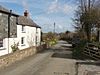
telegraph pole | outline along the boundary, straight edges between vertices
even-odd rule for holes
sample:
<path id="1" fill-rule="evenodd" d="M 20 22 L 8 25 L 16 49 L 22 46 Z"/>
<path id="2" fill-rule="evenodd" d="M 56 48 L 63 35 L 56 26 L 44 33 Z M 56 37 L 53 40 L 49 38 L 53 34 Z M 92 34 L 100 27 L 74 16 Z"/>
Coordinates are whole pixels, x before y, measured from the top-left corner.
<path id="1" fill-rule="evenodd" d="M 55 33 L 55 25 L 56 25 L 54 21 L 54 35 Z"/>

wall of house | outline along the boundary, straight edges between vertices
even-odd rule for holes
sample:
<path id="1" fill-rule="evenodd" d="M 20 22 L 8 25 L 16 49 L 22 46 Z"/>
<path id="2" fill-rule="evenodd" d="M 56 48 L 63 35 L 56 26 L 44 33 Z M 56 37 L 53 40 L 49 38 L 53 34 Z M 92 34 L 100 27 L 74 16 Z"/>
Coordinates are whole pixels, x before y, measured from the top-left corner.
<path id="1" fill-rule="evenodd" d="M 0 13 L 0 39 L 7 37 L 9 36 L 7 36 L 8 32 L 8 15 L 3 13 Z"/>
<path id="2" fill-rule="evenodd" d="M 11 53 L 12 51 L 11 46 L 15 44 L 18 44 L 18 48 L 21 50 L 32 46 L 39 46 L 41 41 L 41 29 L 39 28 L 29 26 L 25 26 L 24 29 L 26 30 L 22 31 L 22 25 L 17 25 L 16 22 L 16 18 L 18 17 L 12 16 L 10 18 L 10 37 L 8 40 L 8 14 L 0 13 L 0 56 Z M 2 39 L 3 41 L 3 47 L 1 47 Z M 22 37 L 23 39 L 23 45 L 22 42 Z"/>
<path id="3" fill-rule="evenodd" d="M 24 31 L 22 31 L 22 25 L 17 25 L 17 37 L 19 45 L 19 47 L 18 45 L 19 49 L 22 49 L 27 48 L 26 41 L 26 27 L 24 27 Z M 22 45 L 21 41 L 22 37 L 25 39 L 23 40 L 24 42 Z"/>
<path id="4" fill-rule="evenodd" d="M 41 28 L 37 28 L 37 45 L 38 47 L 41 43 Z"/>
<path id="5" fill-rule="evenodd" d="M 8 41 L 8 14 L 2 13 L 0 12 L 0 45 L 2 44 L 4 45 L 0 46 L 0 57 L 1 56 L 12 52 L 8 50 L 12 50 L 7 48 L 9 48 L 10 48 L 10 47 L 12 44 L 13 43 L 12 40 L 17 37 L 17 31 L 16 18 L 15 16 L 11 16 L 10 19 L 10 37 L 13 37 L 9 39 L 9 42 Z M 9 47 L 8 47 L 8 43 L 9 43 Z M 3 43 L 1 43 L 2 42 L 3 40 Z M 1 7 L 0 9 L 2 9 Z"/>
<path id="6" fill-rule="evenodd" d="M 7 39 L 9 38 L 4 38 L 3 41 L 3 46 L 4 47 L 0 48 L 0 56 L 11 53 L 12 51 L 11 46 L 15 44 L 13 43 L 17 44 L 18 43 L 18 39 L 16 38 L 11 38 Z"/>
<path id="7" fill-rule="evenodd" d="M 0 13 L 0 38 L 7 38 L 8 36 L 8 14 L 2 13 Z M 17 35 L 17 30 L 16 17 L 15 16 L 11 16 L 10 19 L 10 37 L 11 37 L 15 38 Z"/>
<path id="8" fill-rule="evenodd" d="M 27 48 L 31 46 L 35 46 L 35 41 L 36 31 L 36 27 L 25 26 L 25 31 L 22 31 L 22 25 L 18 25 L 17 28 L 18 28 L 17 33 L 18 33 L 17 37 L 19 42 L 19 47 L 18 45 L 19 49 L 23 49 Z M 24 39 L 24 44 L 21 44 L 21 40 L 22 36 Z"/>
<path id="9" fill-rule="evenodd" d="M 31 27 L 27 26 L 27 44 L 30 46 L 36 46 L 36 27 Z"/>
<path id="10" fill-rule="evenodd" d="M 18 48 L 21 50 L 32 46 L 36 46 L 36 42 L 37 42 L 37 46 L 41 45 L 40 44 L 41 38 L 40 39 L 41 35 L 41 30 L 39 27 L 37 30 L 37 34 L 36 31 L 36 27 L 25 26 L 25 28 L 24 26 L 25 31 L 22 31 L 22 25 L 17 25 L 17 38 L 8 38 L 10 39 L 6 38 L 3 40 L 4 47 L 0 49 L 0 56 L 7 54 L 12 52 L 11 46 L 15 44 L 18 44 Z M 21 38 L 24 37 L 24 41 L 23 39 L 24 43 L 25 44 L 21 44 Z M 36 37 L 37 35 L 37 39 L 36 41 Z"/>

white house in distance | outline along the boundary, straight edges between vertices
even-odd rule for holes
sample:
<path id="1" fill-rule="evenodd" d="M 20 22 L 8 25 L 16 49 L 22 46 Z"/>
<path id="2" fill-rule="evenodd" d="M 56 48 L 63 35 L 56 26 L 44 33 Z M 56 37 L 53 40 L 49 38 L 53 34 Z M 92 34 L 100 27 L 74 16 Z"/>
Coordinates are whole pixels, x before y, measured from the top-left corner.
<path id="1" fill-rule="evenodd" d="M 29 16 L 28 16 L 29 14 L 26 9 L 25 13 L 24 11 L 24 16 L 16 15 L 18 14 L 13 13 L 10 11 L 6 9 L 1 6 L 0 7 L 0 56 L 8 54 L 12 52 L 11 46 L 15 44 L 18 44 L 19 51 L 20 50 L 31 47 L 32 46 L 39 46 L 41 42 L 41 27 L 39 26 L 34 22 L 33 22 L 32 18 L 31 20 Z"/>

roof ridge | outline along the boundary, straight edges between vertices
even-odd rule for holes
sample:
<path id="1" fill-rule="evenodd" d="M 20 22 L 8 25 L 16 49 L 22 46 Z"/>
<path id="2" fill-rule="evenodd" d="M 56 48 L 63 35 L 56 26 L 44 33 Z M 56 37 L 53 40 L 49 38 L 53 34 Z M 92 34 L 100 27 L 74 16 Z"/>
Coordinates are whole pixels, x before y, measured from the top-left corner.
<path id="1" fill-rule="evenodd" d="M 19 16 L 18 19 L 18 24 L 21 25 L 19 24 L 29 26 L 40 28 L 42 28 L 34 22 L 31 18 L 24 16 Z"/>

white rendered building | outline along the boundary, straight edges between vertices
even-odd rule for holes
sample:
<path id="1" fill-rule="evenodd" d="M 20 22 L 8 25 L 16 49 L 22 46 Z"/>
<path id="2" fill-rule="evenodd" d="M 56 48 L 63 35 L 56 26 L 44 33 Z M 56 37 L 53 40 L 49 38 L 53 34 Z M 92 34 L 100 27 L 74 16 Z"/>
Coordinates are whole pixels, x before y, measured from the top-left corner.
<path id="1" fill-rule="evenodd" d="M 37 25 L 37 24 L 33 22 L 33 20 L 29 18 L 28 13 L 27 11 L 24 12 L 24 16 L 20 16 L 11 12 L 10 12 L 1 6 L 0 7 L 0 56 L 11 53 L 12 51 L 12 50 L 11 46 L 15 44 L 17 44 L 17 45 L 19 49 L 20 50 L 31 47 L 32 46 L 39 46 L 41 42 L 41 27 Z M 10 23 L 9 22 L 10 20 Z M 10 25 L 10 28 L 9 26 Z"/>

